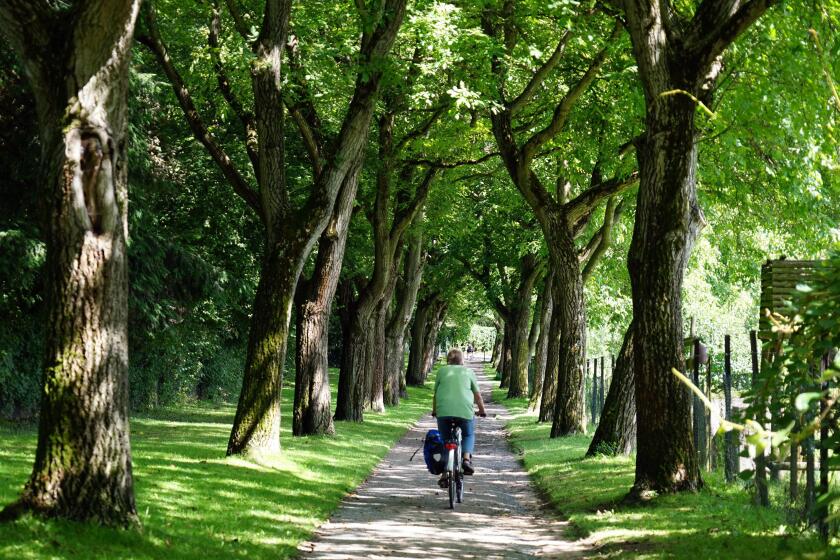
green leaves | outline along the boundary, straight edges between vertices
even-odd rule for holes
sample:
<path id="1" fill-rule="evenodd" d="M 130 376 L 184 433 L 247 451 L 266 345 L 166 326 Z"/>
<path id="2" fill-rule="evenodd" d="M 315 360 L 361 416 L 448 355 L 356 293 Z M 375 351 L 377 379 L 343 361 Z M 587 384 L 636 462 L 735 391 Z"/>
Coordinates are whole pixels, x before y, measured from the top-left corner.
<path id="1" fill-rule="evenodd" d="M 799 412 L 803 412 L 809 409 L 812 402 L 818 401 L 822 396 L 822 392 L 805 392 L 807 393 L 802 393 L 796 396 L 795 401 L 795 407 Z"/>

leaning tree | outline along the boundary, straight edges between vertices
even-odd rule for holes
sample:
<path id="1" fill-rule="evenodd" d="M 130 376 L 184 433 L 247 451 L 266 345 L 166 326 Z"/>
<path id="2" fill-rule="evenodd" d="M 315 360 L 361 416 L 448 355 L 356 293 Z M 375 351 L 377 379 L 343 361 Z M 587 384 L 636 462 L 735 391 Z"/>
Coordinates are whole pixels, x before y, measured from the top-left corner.
<path id="1" fill-rule="evenodd" d="M 612 162 L 613 177 L 603 177 L 609 158 L 605 149 L 593 156 L 588 185 L 574 189 L 568 162 L 561 160 L 559 165 L 546 165 L 545 160 L 555 161 L 568 155 L 571 150 L 563 136 L 568 127 L 573 110 L 590 90 L 608 59 L 609 50 L 620 36 L 621 27 L 609 18 L 585 12 L 567 20 L 550 21 L 534 30 L 537 37 L 547 29 L 554 30 L 550 54 L 534 68 L 523 72 L 520 67 L 530 68 L 528 63 L 516 64 L 523 56 L 520 46 L 521 28 L 532 20 L 529 2 L 505 1 L 482 10 L 480 17 L 482 30 L 497 47 L 490 50 L 489 69 L 494 82 L 486 86 L 494 102 L 489 113 L 493 135 L 511 181 L 531 207 L 544 234 L 550 259 L 554 305 L 550 321 L 546 374 L 542 395 L 555 389 L 554 399 L 544 398 L 544 410 L 553 410 L 552 437 L 585 431 L 582 392 L 584 355 L 586 344 L 586 319 L 583 285 L 609 244 L 612 225 L 621 208 L 616 197 L 636 183 L 637 175 Z M 575 241 L 583 234 L 596 209 L 604 200 L 608 201 L 603 224 L 581 249 Z M 605 124 L 591 118 L 589 136 L 603 136 Z M 600 47 L 573 39 L 580 36 L 603 37 Z M 582 43 L 588 49 L 574 49 L 569 44 Z M 583 69 L 569 72 L 564 65 Z M 549 184 L 557 185 L 552 194 Z M 554 385 L 555 367 L 558 380 Z"/>
<path id="2" fill-rule="evenodd" d="M 93 0 L 62 3 L 8 0 L 0 3 L 0 29 L 14 48 L 25 69 L 36 101 L 41 165 L 40 187 L 46 208 L 47 286 L 46 343 L 38 438 L 34 468 L 20 499 L 5 509 L 2 518 L 28 511 L 78 520 L 94 520 L 104 524 L 125 525 L 137 523 L 133 485 L 128 420 L 128 285 L 126 251 L 127 227 L 127 107 L 128 67 L 139 0 Z"/>
<path id="3" fill-rule="evenodd" d="M 643 498 L 652 492 L 668 492 L 698 489 L 702 484 L 690 426 L 690 400 L 687 391 L 671 373 L 671 367 L 684 371 L 682 308 L 682 277 L 695 240 L 705 222 L 696 191 L 698 129 L 695 120 L 699 102 L 710 106 L 725 49 L 769 8 L 774 0 L 703 0 L 692 13 L 667 1 L 627 0 L 616 3 L 623 12 L 632 43 L 646 105 L 645 132 L 635 140 L 640 176 L 636 221 L 628 261 L 633 294 L 635 391 L 637 407 L 637 453 L 635 481 L 630 497 Z"/>
<path id="4" fill-rule="evenodd" d="M 368 130 L 384 71 L 383 64 L 405 16 L 406 0 L 356 3 L 362 31 L 356 61 L 359 66 L 350 71 L 357 78 L 337 134 L 328 151 L 320 153 L 305 196 L 290 191 L 286 173 L 286 145 L 284 67 L 292 6 L 291 0 L 266 0 L 263 6 L 260 26 L 254 35 L 247 22 L 257 20 L 252 14 L 244 14 L 236 0 L 226 2 L 227 14 L 243 52 L 249 52 L 250 92 L 236 91 L 223 63 L 214 65 L 224 106 L 242 121 L 239 150 L 246 152 L 251 166 L 250 175 L 228 152 L 206 123 L 164 41 L 154 5 L 150 5 L 144 20 L 146 32 L 138 38 L 155 56 L 171 84 L 194 136 L 205 148 L 234 191 L 260 217 L 264 232 L 264 251 L 253 309 L 242 388 L 227 450 L 228 454 L 277 451 L 280 444 L 280 391 L 295 290 L 301 272 L 312 249 L 331 220 L 340 189 L 358 172 L 367 142 Z M 294 120 L 304 138 L 310 132 L 304 119 Z M 305 40 L 317 41 L 316 37 L 296 37 L 294 41 L 305 46 Z M 253 108 L 242 100 L 251 97 Z M 212 55 L 214 48 L 212 42 L 207 46 Z M 210 16 L 211 26 L 219 22 Z M 210 37 L 217 35 L 211 28 Z"/>

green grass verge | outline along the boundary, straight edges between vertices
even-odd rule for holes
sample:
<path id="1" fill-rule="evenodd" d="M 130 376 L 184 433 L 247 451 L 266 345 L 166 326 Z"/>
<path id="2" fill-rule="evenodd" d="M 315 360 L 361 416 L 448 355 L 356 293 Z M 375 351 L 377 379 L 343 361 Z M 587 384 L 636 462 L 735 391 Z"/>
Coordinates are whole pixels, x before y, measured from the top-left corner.
<path id="1" fill-rule="evenodd" d="M 527 412 L 527 399 L 506 399 L 506 390 L 495 389 L 492 398 L 506 406 L 513 416 L 508 425 L 513 445 L 521 454 L 523 464 L 540 491 L 558 512 L 573 523 L 581 538 L 588 537 L 596 544 L 600 557 L 646 559 L 658 558 L 703 559 L 742 559 L 827 558 L 829 554 L 811 533 L 800 534 L 785 525 L 785 512 L 778 508 L 760 508 L 753 505 L 749 495 L 740 483 L 726 485 L 719 473 L 705 473 L 705 490 L 697 493 L 661 496 L 646 505 L 626 506 L 618 504 L 632 486 L 634 475 L 633 457 L 610 457 L 584 458 L 591 436 L 583 436 L 549 439 L 550 424 L 537 424 L 533 414 Z"/>
<path id="2" fill-rule="evenodd" d="M 131 423 L 136 499 L 143 530 L 115 530 L 91 525 L 60 521 L 46 521 L 28 516 L 14 523 L 0 524 L 0 558 L 168 559 L 287 558 L 295 556 L 298 544 L 307 538 L 334 510 L 342 498 L 364 480 L 389 449 L 421 415 L 431 410 L 432 387 L 411 389 L 401 405 L 380 414 L 366 413 L 364 423 L 338 423 L 336 437 L 292 438 L 290 427 L 292 387 L 283 389 L 282 455 L 261 462 L 223 457 L 235 409 L 231 406 L 188 405 L 133 417 Z M 36 429 L 0 425 L 0 505 L 14 501 L 31 471 L 36 442 Z"/>

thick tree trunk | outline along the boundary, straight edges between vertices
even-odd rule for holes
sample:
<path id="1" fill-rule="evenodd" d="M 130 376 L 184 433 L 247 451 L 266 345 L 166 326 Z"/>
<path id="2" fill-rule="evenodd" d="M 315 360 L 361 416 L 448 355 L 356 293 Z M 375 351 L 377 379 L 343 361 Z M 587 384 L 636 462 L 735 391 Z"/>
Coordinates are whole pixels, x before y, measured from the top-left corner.
<path id="1" fill-rule="evenodd" d="M 565 228 L 555 228 L 555 238 L 550 241 L 550 249 L 556 276 L 553 285 L 555 301 L 560 303 L 558 327 L 560 331 L 560 341 L 558 363 L 557 397 L 555 403 L 551 437 L 556 437 L 585 432 L 584 406 L 582 393 L 586 339 L 586 322 L 583 284 L 576 247 L 574 241 Z"/>
<path id="2" fill-rule="evenodd" d="M 504 331 L 503 323 L 499 319 L 494 319 L 494 327 L 496 332 L 491 355 L 491 363 L 495 369 L 499 367 L 499 361 L 502 354 L 501 350 Z"/>
<path id="3" fill-rule="evenodd" d="M 690 394 L 671 373 L 672 367 L 684 372 L 681 291 L 684 271 L 695 240 L 704 221 L 696 193 L 697 143 L 694 119 L 697 99 L 709 107 L 725 49 L 773 4 L 773 0 L 742 2 L 704 2 L 688 22 L 672 10 L 669 4 L 647 0 L 624 1 L 625 25 L 630 35 L 646 105 L 646 130 L 636 147 L 640 176 L 635 227 L 628 258 L 633 296 L 637 429 L 636 477 L 629 498 L 644 498 L 651 492 L 668 492 L 698 489 L 702 484 L 690 421 Z"/>
<path id="4" fill-rule="evenodd" d="M 296 304 L 296 364 L 293 421 L 293 435 L 297 436 L 334 433 L 331 409 L 331 399 L 328 360 L 328 334 L 330 313 L 340 274 L 357 185 L 357 173 L 351 173 L 340 191 L 330 223 L 319 241 L 319 248 L 312 276 L 308 281 L 300 280 L 295 296 Z"/>
<path id="5" fill-rule="evenodd" d="M 434 299 L 437 296 L 429 297 L 428 296 L 421 299 L 417 307 L 411 329 L 411 337 L 409 357 L 409 361 L 406 376 L 406 385 L 419 387 L 424 385 L 425 375 L 423 371 L 424 364 L 426 333 L 432 320 Z"/>
<path id="6" fill-rule="evenodd" d="M 657 102 L 658 111 L 648 115 L 646 139 L 637 150 L 641 176 L 636 223 L 628 261 L 633 292 L 636 392 L 638 416 L 638 442 L 636 476 L 633 493 L 640 495 L 650 490 L 664 492 L 698 488 L 702 485 L 692 436 L 689 393 L 670 371 L 672 367 L 684 372 L 681 296 L 683 273 L 702 219 L 695 191 L 696 149 L 693 124 L 695 109 L 692 100 L 679 96 Z"/>
<path id="7" fill-rule="evenodd" d="M 424 382 L 428 375 L 431 371 L 438 356 L 438 344 L 437 342 L 440 329 L 444 321 L 448 307 L 446 303 L 437 298 L 433 307 L 432 318 L 427 327 L 427 330 L 424 336 L 423 375 Z"/>
<path id="8" fill-rule="evenodd" d="M 371 376 L 371 383 L 368 408 L 375 412 L 383 412 L 385 408 L 385 335 L 388 303 L 383 299 L 378 304 L 371 321 L 371 327 L 368 338 Z"/>
<path id="9" fill-rule="evenodd" d="M 555 292 L 552 297 L 553 303 L 551 313 L 545 372 L 544 373 L 542 394 L 538 422 L 547 422 L 553 419 L 557 393 L 558 369 L 561 339 L 560 322 L 560 308 Z M 553 284 L 557 281 L 555 277 Z"/>
<path id="10" fill-rule="evenodd" d="M 506 377 L 508 391 L 507 398 L 514 398 L 528 396 L 528 381 L 527 376 L 529 348 L 530 307 L 524 305 L 512 314 L 512 321 L 508 331 L 511 331 L 510 352 L 510 360 L 507 369 L 508 373 Z"/>
<path id="11" fill-rule="evenodd" d="M 539 273 L 539 268 L 535 255 L 530 254 L 523 257 L 520 267 L 520 280 L 515 296 L 516 300 L 508 306 L 511 314 L 513 333 L 511 351 L 511 364 L 510 368 L 508 398 L 528 397 L 528 364 L 530 356 L 531 296 L 534 284 Z"/>
<path id="12" fill-rule="evenodd" d="M 341 326 L 342 342 L 341 346 L 342 350 L 335 412 L 334 419 L 339 420 L 358 418 L 362 418 L 362 409 L 354 407 L 353 394 L 353 381 L 346 373 L 342 376 L 341 372 L 347 372 L 351 371 L 350 341 L 352 316 L 354 312 L 354 289 L 352 280 L 345 280 L 339 282 L 338 291 L 339 308 L 338 310 Z"/>
<path id="13" fill-rule="evenodd" d="M 139 1 L 124 0 L 113 2 L 88 2 L 71 15 L 16 2 L 4 2 L 0 9 L 0 27 L 22 60 L 35 95 L 41 146 L 41 186 L 47 209 L 46 240 L 47 310 L 44 376 L 34 468 L 19 500 L 0 513 L 0 519 L 13 518 L 27 511 L 82 521 L 90 520 L 109 525 L 132 525 L 137 523 L 129 439 L 127 317 L 128 286 L 126 253 L 127 223 L 127 114 L 128 64 Z"/>
<path id="14" fill-rule="evenodd" d="M 290 248 L 286 251 L 279 247 L 268 255 L 262 269 L 253 307 L 242 388 L 226 454 L 274 453 L 280 450 L 280 395 L 294 293 L 302 263 L 300 251 Z"/>
<path id="15" fill-rule="evenodd" d="M 509 388 L 509 382 L 512 358 L 512 352 L 511 348 L 513 343 L 512 340 L 514 336 L 513 330 L 514 328 L 512 323 L 505 319 L 504 324 L 502 342 L 500 351 L 499 364 L 497 370 L 500 375 L 500 388 Z"/>
<path id="16" fill-rule="evenodd" d="M 630 454 L 635 446 L 636 430 L 635 379 L 633 371 L 634 359 L 633 347 L 634 343 L 633 327 L 632 322 L 627 331 L 613 373 L 609 391 L 604 406 L 601 418 L 586 455 L 591 456 L 598 454 Z"/>
<path id="17" fill-rule="evenodd" d="M 534 357 L 534 385 L 529 404 L 529 409 L 534 410 L 538 410 L 541 402 L 546 368 L 548 356 L 548 347 L 553 304 L 552 292 L 553 274 L 548 274 L 541 296 L 541 307 L 539 316 L 534 319 L 540 322 L 539 332 Z"/>
<path id="18" fill-rule="evenodd" d="M 423 266 L 422 243 L 422 234 L 418 232 L 410 237 L 408 251 L 405 259 L 403 276 L 398 285 L 397 303 L 393 314 L 386 328 L 386 345 L 385 374 L 387 386 L 391 388 L 386 391 L 386 404 L 393 406 L 398 405 L 400 397 L 405 397 L 405 359 L 404 352 L 406 333 L 416 301 L 420 286 Z"/>

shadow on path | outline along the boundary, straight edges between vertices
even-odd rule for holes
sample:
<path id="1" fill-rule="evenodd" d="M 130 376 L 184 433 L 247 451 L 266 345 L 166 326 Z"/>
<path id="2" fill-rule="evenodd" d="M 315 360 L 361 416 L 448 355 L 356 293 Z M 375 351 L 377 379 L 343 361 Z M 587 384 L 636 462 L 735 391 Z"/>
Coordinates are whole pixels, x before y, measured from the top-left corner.
<path id="1" fill-rule="evenodd" d="M 397 559 L 470 559 L 582 558 L 588 550 L 583 543 L 574 541 L 568 523 L 557 520 L 542 510 L 526 473 L 509 447 L 504 430 L 507 411 L 500 405 L 489 401 L 494 382 L 484 376 L 481 362 L 466 363 L 475 370 L 487 408 L 488 418 L 477 420 L 477 437 L 474 462 L 476 475 L 465 479 L 466 491 L 464 503 L 449 511 L 447 491 L 437 488 L 435 477 L 426 470 L 421 451 L 410 463 L 409 458 L 422 444 L 425 433 L 436 425 L 431 415 L 424 416 L 392 449 L 365 483 L 345 499 L 329 521 L 320 527 L 312 541 L 300 545 L 301 558 L 326 560 L 382 558 Z"/>

